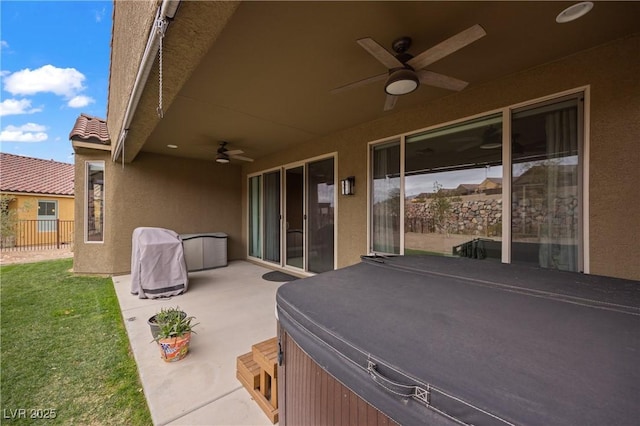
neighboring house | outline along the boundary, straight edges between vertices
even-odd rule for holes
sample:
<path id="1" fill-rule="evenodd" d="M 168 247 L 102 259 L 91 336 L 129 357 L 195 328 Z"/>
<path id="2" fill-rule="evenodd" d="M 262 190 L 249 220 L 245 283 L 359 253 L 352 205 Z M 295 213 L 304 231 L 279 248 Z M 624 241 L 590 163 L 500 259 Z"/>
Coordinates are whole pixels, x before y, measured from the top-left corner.
<path id="1" fill-rule="evenodd" d="M 0 153 L 0 193 L 6 204 L 3 214 L 2 243 L 3 247 L 21 246 L 31 246 L 54 241 L 58 238 L 60 243 L 69 243 L 73 241 L 74 199 L 74 165 L 50 160 L 46 160 L 4 153 Z M 60 228 L 58 220 L 65 223 Z"/>
<path id="2" fill-rule="evenodd" d="M 229 259 L 246 259 L 281 269 L 314 273 L 358 263 L 360 255 L 375 252 L 401 254 L 428 242 L 450 252 L 448 234 L 419 234 L 426 240 L 409 241 L 404 226 L 406 187 L 411 194 L 432 193 L 435 181 L 454 189 L 461 183 L 483 181 L 487 168 L 501 180 L 501 202 L 492 207 L 492 232 L 499 244 L 498 256 L 506 263 L 521 261 L 551 267 L 607 276 L 640 279 L 636 250 L 640 226 L 636 205 L 640 128 L 640 26 L 640 2 L 598 2 L 586 16 L 560 25 L 555 19 L 567 3 L 541 2 L 184 2 L 170 1 L 114 2 L 110 82 L 106 126 L 111 137 L 99 143 L 83 143 L 84 133 L 70 135 L 76 152 L 77 215 L 95 217 L 95 201 L 100 198 L 103 217 L 101 233 L 89 219 L 76 229 L 75 272 L 121 274 L 130 271 L 131 235 L 136 226 L 160 226 L 184 233 L 224 231 L 229 236 Z M 578 203 L 568 232 L 556 217 L 552 227 L 528 225 L 529 210 L 516 211 L 511 201 L 515 171 L 551 162 L 572 165 L 570 173 L 578 184 L 570 195 Z M 405 68 L 402 83 L 411 89 L 419 78 L 423 81 L 413 93 L 389 96 L 400 73 L 389 69 L 404 65 L 389 52 L 395 38 L 410 34 L 418 75 Z M 480 200 L 468 209 L 477 209 L 479 221 L 488 207 Z M 162 70 L 160 79 L 158 45 L 162 42 Z M 341 195 L 342 188 L 354 187 L 353 195 Z M 301 238 L 285 237 L 294 228 Z M 441 199 L 443 214 L 451 206 Z"/>
<path id="3" fill-rule="evenodd" d="M 456 193 L 459 195 L 469 195 L 478 192 L 479 184 L 460 184 L 456 189 Z"/>
<path id="4" fill-rule="evenodd" d="M 477 192 L 482 192 L 487 193 L 487 191 L 492 191 L 501 190 L 502 186 L 502 178 L 487 178 L 481 182 L 477 187 Z"/>

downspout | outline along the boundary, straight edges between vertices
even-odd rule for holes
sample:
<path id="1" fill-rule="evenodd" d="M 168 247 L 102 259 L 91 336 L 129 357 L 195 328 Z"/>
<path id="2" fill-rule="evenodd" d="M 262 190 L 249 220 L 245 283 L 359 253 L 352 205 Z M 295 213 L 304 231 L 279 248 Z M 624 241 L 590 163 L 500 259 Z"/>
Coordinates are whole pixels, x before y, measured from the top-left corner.
<path id="1" fill-rule="evenodd" d="M 167 26 L 169 21 L 173 19 L 181 0 L 163 0 L 161 5 L 158 9 L 143 55 L 125 113 L 122 129 L 115 147 L 112 161 L 116 161 L 119 155 L 122 155 L 122 162 L 123 168 L 125 163 L 124 152 L 124 145 L 131 122 L 157 54 L 159 46 L 159 36 L 161 31 L 164 31 L 163 27 Z"/>

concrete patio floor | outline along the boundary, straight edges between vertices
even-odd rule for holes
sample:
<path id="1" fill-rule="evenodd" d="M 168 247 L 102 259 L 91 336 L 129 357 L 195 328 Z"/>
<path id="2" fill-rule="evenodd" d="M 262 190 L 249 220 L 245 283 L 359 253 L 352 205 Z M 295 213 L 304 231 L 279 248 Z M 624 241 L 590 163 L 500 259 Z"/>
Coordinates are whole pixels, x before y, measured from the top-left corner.
<path id="1" fill-rule="evenodd" d="M 184 295 L 162 299 L 140 299 L 131 293 L 131 275 L 117 276 L 113 280 L 127 331 L 154 425 L 271 425 L 270 421 L 236 378 L 236 357 L 251 350 L 251 345 L 276 336 L 275 292 L 282 283 L 263 280 L 262 275 L 270 270 L 245 261 L 235 261 L 223 268 L 189 273 L 189 289 Z M 189 353 L 183 360 L 175 363 L 164 362 L 150 332 L 147 320 L 163 307 L 178 306 L 199 323 L 192 338 Z"/>

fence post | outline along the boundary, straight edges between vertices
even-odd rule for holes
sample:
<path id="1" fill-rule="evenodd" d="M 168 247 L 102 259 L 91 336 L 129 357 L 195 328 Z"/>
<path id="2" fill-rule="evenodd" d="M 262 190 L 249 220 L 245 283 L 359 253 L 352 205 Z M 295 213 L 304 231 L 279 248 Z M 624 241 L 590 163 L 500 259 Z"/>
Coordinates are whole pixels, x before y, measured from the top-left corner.
<path id="1" fill-rule="evenodd" d="M 56 245 L 57 249 L 60 249 L 60 219 L 56 219 Z"/>

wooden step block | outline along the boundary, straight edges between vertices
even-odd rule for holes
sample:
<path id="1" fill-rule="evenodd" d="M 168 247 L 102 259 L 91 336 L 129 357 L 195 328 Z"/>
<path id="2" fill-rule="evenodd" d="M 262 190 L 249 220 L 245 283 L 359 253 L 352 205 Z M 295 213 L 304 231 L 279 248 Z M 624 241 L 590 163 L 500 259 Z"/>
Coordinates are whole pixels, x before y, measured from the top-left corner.
<path id="1" fill-rule="evenodd" d="M 252 392 L 252 396 L 258 405 L 272 422 L 273 423 L 278 422 L 278 408 L 274 408 L 271 402 L 264 397 L 259 391 L 255 390 Z"/>
<path id="2" fill-rule="evenodd" d="M 253 358 L 256 363 L 273 379 L 277 379 L 277 372 L 278 350 L 277 337 L 275 337 L 259 343 L 252 346 Z"/>
<path id="3" fill-rule="evenodd" d="M 246 387 L 249 389 L 255 389 L 259 388 L 260 382 L 260 368 L 258 364 L 253 360 L 253 353 L 249 352 L 237 358 L 237 376 L 242 377 L 243 384 L 247 383 Z"/>

